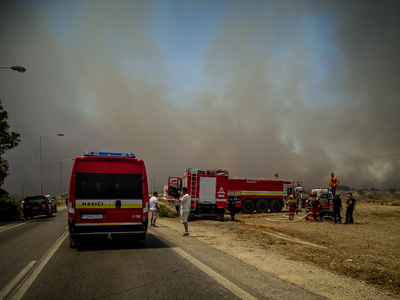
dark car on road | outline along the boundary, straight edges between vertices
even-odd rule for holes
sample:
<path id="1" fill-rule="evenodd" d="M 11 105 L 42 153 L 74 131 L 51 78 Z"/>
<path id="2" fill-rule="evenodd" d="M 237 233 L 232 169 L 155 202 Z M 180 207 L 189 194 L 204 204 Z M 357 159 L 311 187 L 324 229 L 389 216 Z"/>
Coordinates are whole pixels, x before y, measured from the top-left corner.
<path id="1" fill-rule="evenodd" d="M 37 196 L 30 196 L 25 198 L 23 204 L 23 208 L 24 218 L 28 220 L 28 219 L 33 217 L 34 216 L 42 215 L 46 215 L 51 218 L 53 211 L 48 199 L 45 195 L 39 195 Z"/>

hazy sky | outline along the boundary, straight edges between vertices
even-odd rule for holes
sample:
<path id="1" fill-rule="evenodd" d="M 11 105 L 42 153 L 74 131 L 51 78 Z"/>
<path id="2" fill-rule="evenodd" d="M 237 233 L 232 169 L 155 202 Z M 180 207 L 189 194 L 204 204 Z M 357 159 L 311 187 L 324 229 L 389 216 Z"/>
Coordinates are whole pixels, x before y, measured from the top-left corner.
<path id="1" fill-rule="evenodd" d="M 41 135 L 64 133 L 64 137 L 42 137 L 43 189 L 45 194 L 56 194 L 67 191 L 72 161 L 66 160 L 82 155 L 86 150 L 99 151 L 132 152 L 145 161 L 149 178 L 155 180 L 157 190 L 161 191 L 169 176 L 180 176 L 188 166 L 200 169 L 225 168 L 235 177 L 272 178 L 276 172 L 283 178 L 303 181 L 307 188 L 326 186 L 331 172 L 335 172 L 342 184 L 357 188 L 400 188 L 400 1 L 337 0 L 207 1 L 176 0 L 142 1 L 27 1 L 3 0 L 0 4 L 0 66 L 19 65 L 27 68 L 24 74 L 0 68 L 0 99 L 9 116 L 10 129 L 21 134 L 21 144 L 4 155 L 11 166 L 3 188 L 16 195 L 40 193 L 39 145 Z"/>

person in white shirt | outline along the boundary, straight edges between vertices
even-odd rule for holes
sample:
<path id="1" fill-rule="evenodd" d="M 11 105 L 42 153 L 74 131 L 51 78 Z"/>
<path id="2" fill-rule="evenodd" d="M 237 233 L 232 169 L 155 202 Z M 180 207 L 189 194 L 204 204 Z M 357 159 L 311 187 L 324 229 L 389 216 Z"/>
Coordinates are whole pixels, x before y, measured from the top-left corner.
<path id="1" fill-rule="evenodd" d="M 180 217 L 181 223 L 183 223 L 185 230 L 185 234 L 184 232 L 183 236 L 189 236 L 188 227 L 188 223 L 187 223 L 191 205 L 191 198 L 189 194 L 187 193 L 187 189 L 185 186 L 182 190 L 181 196 L 179 200 L 181 204 L 180 207 Z"/>
<path id="2" fill-rule="evenodd" d="M 158 202 L 159 204 L 158 197 L 158 193 L 155 191 L 149 201 L 150 202 L 151 220 L 151 226 L 153 227 L 157 227 L 156 224 L 157 214 L 159 209 Z"/>

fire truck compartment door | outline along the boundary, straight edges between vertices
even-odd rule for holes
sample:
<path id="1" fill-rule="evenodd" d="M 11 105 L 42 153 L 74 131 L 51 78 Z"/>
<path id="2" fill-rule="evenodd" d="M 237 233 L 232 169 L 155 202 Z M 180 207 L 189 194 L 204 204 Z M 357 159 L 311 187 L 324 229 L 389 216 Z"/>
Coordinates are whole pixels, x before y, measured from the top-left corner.
<path id="1" fill-rule="evenodd" d="M 284 199 L 287 199 L 292 193 L 293 195 L 293 186 L 290 184 L 284 184 Z"/>
<path id="2" fill-rule="evenodd" d="M 200 182 L 199 199 L 199 203 L 204 204 L 215 204 L 216 200 L 216 184 L 217 178 L 213 177 L 200 177 Z"/>

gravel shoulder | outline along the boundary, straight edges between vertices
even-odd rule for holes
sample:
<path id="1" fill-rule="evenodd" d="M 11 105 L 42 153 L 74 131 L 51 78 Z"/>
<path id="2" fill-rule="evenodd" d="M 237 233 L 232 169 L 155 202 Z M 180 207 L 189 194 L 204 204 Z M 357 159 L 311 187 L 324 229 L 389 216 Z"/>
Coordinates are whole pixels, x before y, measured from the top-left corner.
<path id="1" fill-rule="evenodd" d="M 400 299 L 400 208 L 396 201 L 378 200 L 359 201 L 354 215 L 355 225 L 334 224 L 330 221 L 318 222 L 308 222 L 304 220 L 304 212 L 299 212 L 295 217 L 295 221 L 289 221 L 284 212 L 276 214 L 254 214 L 250 215 L 238 214 L 234 222 L 227 215 L 224 222 L 209 220 L 198 220 L 189 222 L 190 238 L 195 238 L 265 272 L 273 274 L 281 278 L 308 289 L 329 299 Z M 179 235 L 184 229 L 177 218 L 159 218 L 158 222 L 175 230 Z"/>

